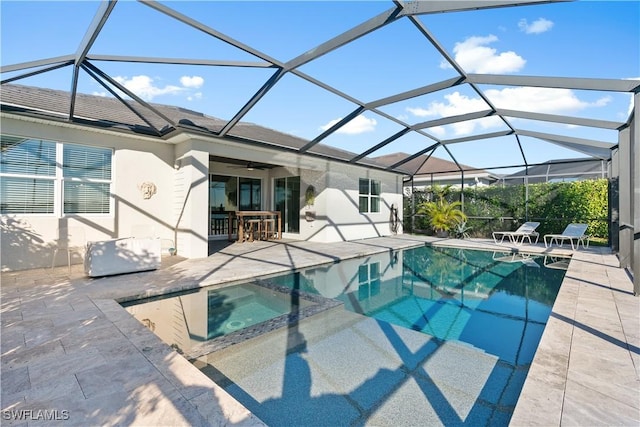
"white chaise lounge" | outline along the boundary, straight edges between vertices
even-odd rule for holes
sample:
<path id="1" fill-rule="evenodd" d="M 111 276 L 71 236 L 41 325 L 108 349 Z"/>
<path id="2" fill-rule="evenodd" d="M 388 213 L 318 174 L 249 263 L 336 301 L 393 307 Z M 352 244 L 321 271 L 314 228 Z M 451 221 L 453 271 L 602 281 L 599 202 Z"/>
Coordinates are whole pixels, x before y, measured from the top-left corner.
<path id="1" fill-rule="evenodd" d="M 570 241 L 573 250 L 579 249 L 581 243 L 585 250 L 589 245 L 589 236 L 585 235 L 588 225 L 589 224 L 573 223 L 567 226 L 561 234 L 548 234 L 544 236 L 545 247 L 547 248 L 555 243 L 561 247 L 566 240 Z"/>
<path id="2" fill-rule="evenodd" d="M 493 237 L 495 244 L 503 244 L 506 236 L 510 243 L 518 246 L 524 244 L 525 238 L 530 244 L 537 243 L 540 235 L 535 230 L 541 223 L 532 221 L 530 222 L 526 222 L 519 227 L 516 231 L 493 231 Z M 532 237 L 535 238 L 535 242 L 532 242 Z"/>

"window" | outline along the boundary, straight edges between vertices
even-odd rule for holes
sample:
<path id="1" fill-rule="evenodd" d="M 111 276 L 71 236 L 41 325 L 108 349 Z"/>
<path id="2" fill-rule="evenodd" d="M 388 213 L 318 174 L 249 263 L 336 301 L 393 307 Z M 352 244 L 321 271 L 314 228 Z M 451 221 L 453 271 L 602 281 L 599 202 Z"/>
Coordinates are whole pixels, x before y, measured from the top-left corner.
<path id="1" fill-rule="evenodd" d="M 359 288 L 358 289 L 358 300 L 361 301 L 366 300 L 380 293 L 381 276 L 380 269 L 380 262 L 373 262 L 375 263 L 361 265 L 359 266 L 358 275 Z"/>
<path id="2" fill-rule="evenodd" d="M 239 180 L 239 209 L 242 211 L 257 211 L 261 209 L 261 180 L 252 178 L 241 178 Z"/>
<path id="3" fill-rule="evenodd" d="M 380 200 L 381 188 L 380 181 L 360 178 L 359 181 L 359 213 L 375 213 L 380 212 Z"/>
<path id="4" fill-rule="evenodd" d="M 112 151 L 107 149 L 74 145 L 63 145 L 63 174 L 64 214 L 108 214 L 110 205 L 110 193 L 111 163 Z"/>
<path id="5" fill-rule="evenodd" d="M 210 192 L 209 196 L 210 202 L 210 208 L 211 212 L 219 211 L 217 212 L 233 211 L 237 210 L 238 178 L 236 177 L 217 175 L 210 175 Z"/>
<path id="6" fill-rule="evenodd" d="M 0 206 L 0 214 L 110 214 L 111 174 L 112 150 L 33 139 L 1 135 L 0 140 L 1 151 L 0 158 L 0 191 L 1 195 Z"/>

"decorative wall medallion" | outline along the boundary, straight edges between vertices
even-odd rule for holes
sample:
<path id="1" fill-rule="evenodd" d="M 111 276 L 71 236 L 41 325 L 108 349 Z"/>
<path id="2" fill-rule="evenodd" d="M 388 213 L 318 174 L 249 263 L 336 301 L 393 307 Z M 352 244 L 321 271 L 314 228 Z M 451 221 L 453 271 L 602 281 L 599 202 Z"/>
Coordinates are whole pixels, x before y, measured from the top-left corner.
<path id="1" fill-rule="evenodd" d="M 157 192 L 157 188 L 155 184 L 152 182 L 144 182 L 138 185 L 138 187 L 141 192 L 143 199 L 150 199 Z"/>

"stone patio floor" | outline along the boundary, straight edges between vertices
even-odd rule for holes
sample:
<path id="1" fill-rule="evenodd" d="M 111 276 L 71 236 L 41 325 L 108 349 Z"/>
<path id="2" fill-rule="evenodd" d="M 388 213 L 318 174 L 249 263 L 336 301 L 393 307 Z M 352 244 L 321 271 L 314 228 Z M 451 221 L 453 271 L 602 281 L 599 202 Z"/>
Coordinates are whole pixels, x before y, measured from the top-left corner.
<path id="1" fill-rule="evenodd" d="M 1 425 L 128 425 L 153 426 L 264 425 L 261 421 L 124 310 L 117 302 L 223 283 L 381 252 L 429 244 L 493 250 L 506 248 L 487 240 L 442 240 L 421 236 L 402 235 L 328 244 L 288 241 L 247 243 L 224 246 L 205 259 L 185 260 L 178 257 L 165 257 L 161 270 L 92 279 L 85 276 L 81 266 L 65 267 L 2 273 L 0 293 L 1 347 Z M 511 421 L 511 425 L 577 426 L 594 425 L 640 425 L 640 298 L 633 295 L 631 279 L 619 266 L 616 257 L 603 248 L 592 248 L 574 253 Z M 565 255 L 572 253 L 564 249 L 546 249 L 541 244 L 510 249 L 542 254 Z"/>

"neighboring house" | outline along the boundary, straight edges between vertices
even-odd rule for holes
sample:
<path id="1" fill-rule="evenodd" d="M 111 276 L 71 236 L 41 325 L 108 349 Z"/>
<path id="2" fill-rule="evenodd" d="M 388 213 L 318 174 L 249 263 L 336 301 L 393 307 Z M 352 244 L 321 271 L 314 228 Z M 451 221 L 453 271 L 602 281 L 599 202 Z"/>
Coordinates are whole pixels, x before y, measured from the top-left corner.
<path id="1" fill-rule="evenodd" d="M 174 127 L 161 129 L 161 135 L 151 133 L 149 123 L 115 98 L 78 94 L 74 108 L 76 119 L 69 121 L 69 94 L 63 91 L 8 84 L 1 86 L 2 122 L 0 185 L 2 238 L 2 270 L 16 270 L 52 265 L 53 245 L 59 238 L 59 230 L 82 226 L 87 241 L 97 241 L 145 234 L 172 241 L 178 254 L 190 258 L 207 257 L 209 239 L 227 239 L 229 224 L 224 222 L 233 211 L 278 210 L 282 215 L 283 237 L 288 239 L 330 242 L 388 235 L 403 231 L 390 225 L 391 206 L 395 205 L 402 219 L 403 174 L 385 170 L 366 159 L 360 165 L 347 162 L 354 154 L 320 144 L 302 155 L 295 151 L 310 141 L 248 123 L 237 123 L 224 138 L 215 135 L 227 122 L 182 108 L 153 104 L 154 111 L 178 124 Z M 61 265 L 65 253 L 54 262 Z"/>
<path id="2" fill-rule="evenodd" d="M 459 166 L 454 162 L 449 161 L 439 158 L 422 155 L 406 163 L 402 166 L 407 172 L 409 176 L 415 172 L 413 180 L 405 180 L 404 186 L 405 188 L 404 192 L 408 195 L 412 193 L 412 188 L 417 191 L 422 191 L 434 184 L 444 186 L 461 187 L 464 182 L 464 187 L 473 186 L 484 186 L 489 185 L 497 181 L 500 177 L 484 170 L 461 164 Z M 380 164 L 390 166 L 409 156 L 407 153 L 394 153 L 386 155 L 372 158 L 372 160 Z"/>
<path id="3" fill-rule="evenodd" d="M 609 166 L 608 161 L 596 159 L 583 159 L 578 158 L 574 159 L 555 160 L 529 167 L 510 175 L 504 176 L 499 183 L 510 184 L 536 183 L 549 182 L 562 182 L 604 178 L 609 176 L 608 170 Z"/>

